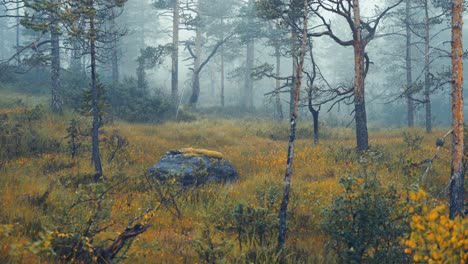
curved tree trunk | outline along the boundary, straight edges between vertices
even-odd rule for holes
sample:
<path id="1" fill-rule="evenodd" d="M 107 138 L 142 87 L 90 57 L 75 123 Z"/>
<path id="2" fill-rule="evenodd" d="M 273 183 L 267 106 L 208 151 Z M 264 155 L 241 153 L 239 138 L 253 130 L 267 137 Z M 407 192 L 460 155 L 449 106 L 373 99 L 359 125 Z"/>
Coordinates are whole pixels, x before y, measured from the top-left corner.
<path id="1" fill-rule="evenodd" d="M 290 127 L 286 169 L 284 179 L 284 189 L 282 201 L 280 206 L 279 219 L 279 229 L 277 251 L 280 252 L 283 248 L 286 241 L 287 223 L 287 213 L 290 194 L 292 170 L 294 154 L 295 137 L 298 114 L 298 107 L 300 99 L 300 93 L 303 70 L 304 60 L 307 43 L 307 0 L 304 0 L 303 34 L 301 46 L 299 50 L 295 49 L 293 55 L 297 61 L 297 68 L 295 73 L 296 79 L 294 90 L 294 96 L 292 112 L 290 118 Z"/>

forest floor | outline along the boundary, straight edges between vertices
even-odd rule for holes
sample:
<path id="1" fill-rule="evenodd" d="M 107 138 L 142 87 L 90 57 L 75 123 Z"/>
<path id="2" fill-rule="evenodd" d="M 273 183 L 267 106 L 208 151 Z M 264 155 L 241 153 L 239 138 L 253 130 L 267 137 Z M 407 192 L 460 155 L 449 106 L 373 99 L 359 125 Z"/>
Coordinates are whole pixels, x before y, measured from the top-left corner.
<path id="1" fill-rule="evenodd" d="M 256 119 L 203 119 L 192 122 L 171 122 L 160 124 L 137 124 L 114 122 L 102 127 L 101 146 L 105 183 L 95 184 L 92 180 L 93 169 L 90 159 L 90 138 L 85 135 L 70 137 L 70 119 L 76 119 L 79 131 L 86 131 L 86 119 L 72 114 L 54 115 L 9 108 L 0 111 L 4 117 L 0 136 L 3 144 L 14 144 L 9 148 L 3 148 L 2 153 L 0 188 L 0 259 L 13 263 L 59 262 L 60 258 L 66 258 L 66 262 L 75 261 L 74 255 L 65 249 L 71 240 L 81 239 L 90 252 L 116 238 L 132 218 L 141 215 L 146 208 L 159 208 L 152 213 L 143 215 L 142 221 L 152 226 L 133 241 L 126 253 L 122 263 L 165 263 L 232 262 L 241 263 L 269 261 L 276 244 L 278 207 L 281 200 L 287 148 L 288 124 Z M 384 129 L 370 132 L 371 150 L 364 155 L 356 153 L 354 133 L 351 129 L 322 127 L 320 143 L 314 146 L 310 125 L 301 124 L 298 129 L 292 180 L 292 195 L 289 209 L 287 245 L 291 252 L 290 262 L 327 263 L 336 261 L 336 256 L 327 249 L 328 239 L 322 230 L 324 209 L 329 207 L 335 196 L 343 193 L 344 189 L 339 180 L 350 175 L 376 174 L 382 184 L 395 186 L 402 200 L 407 199 L 410 186 L 417 184 L 433 196 L 445 201 L 450 172 L 450 143 L 445 144 L 427 175 L 422 179 L 427 164 L 413 165 L 432 157 L 436 152 L 435 140 L 447 132 L 438 128 L 430 135 L 419 129 Z M 202 148 L 222 152 L 238 171 L 240 178 L 238 182 L 225 185 L 212 185 L 180 193 L 176 187 L 150 186 L 144 173 L 169 150 L 186 147 Z M 91 226 L 94 231 L 91 242 L 83 238 L 84 229 Z M 14 127 L 6 127 L 6 122 L 17 122 L 20 138 L 13 135 Z M 76 157 L 71 156 L 71 137 L 76 141 Z"/>

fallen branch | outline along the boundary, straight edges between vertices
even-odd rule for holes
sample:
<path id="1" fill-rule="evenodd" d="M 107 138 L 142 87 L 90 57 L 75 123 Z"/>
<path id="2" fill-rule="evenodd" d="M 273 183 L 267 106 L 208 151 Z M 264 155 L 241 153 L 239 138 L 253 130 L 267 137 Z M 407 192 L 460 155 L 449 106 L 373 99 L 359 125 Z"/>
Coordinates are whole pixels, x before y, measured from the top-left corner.
<path id="1" fill-rule="evenodd" d="M 145 232 L 151 226 L 150 224 L 144 225 L 136 224 L 136 225 L 130 228 L 128 227 L 124 230 L 112 244 L 112 245 L 103 251 L 100 255 L 98 259 L 99 264 L 100 263 L 112 263 L 112 261 L 117 255 L 122 248 L 123 248 L 127 241 Z"/>

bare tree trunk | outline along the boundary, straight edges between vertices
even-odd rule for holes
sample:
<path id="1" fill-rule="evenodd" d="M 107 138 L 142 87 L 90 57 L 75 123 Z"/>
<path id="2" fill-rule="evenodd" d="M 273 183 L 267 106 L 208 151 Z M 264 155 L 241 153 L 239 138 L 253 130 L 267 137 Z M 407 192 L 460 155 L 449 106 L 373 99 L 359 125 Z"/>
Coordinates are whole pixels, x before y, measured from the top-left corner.
<path id="1" fill-rule="evenodd" d="M 20 7 L 19 5 L 20 1 L 17 1 L 16 4 L 16 42 L 16 52 L 18 53 L 20 50 L 20 24 L 19 11 Z M 16 61 L 17 65 L 20 65 L 21 61 L 20 55 L 19 53 L 16 57 Z"/>
<path id="2" fill-rule="evenodd" d="M 253 107 L 253 80 L 251 75 L 254 67 L 254 41 L 253 39 L 249 39 L 247 43 L 246 50 L 246 64 L 245 83 L 244 98 L 243 100 L 244 106 L 247 110 L 251 110 Z"/>
<path id="3" fill-rule="evenodd" d="M 172 47 L 172 58 L 171 81 L 171 95 L 173 103 L 177 106 L 178 98 L 178 71 L 179 49 L 179 0 L 174 0 L 173 13 Z"/>
<path id="4" fill-rule="evenodd" d="M 414 103 L 412 99 L 412 88 L 413 84 L 412 75 L 412 66 L 411 43 L 411 34 L 410 23 L 411 19 L 410 8 L 411 0 L 406 0 L 406 45 L 406 83 L 407 83 L 406 87 L 407 109 L 407 121 L 408 127 L 414 127 Z"/>
<path id="5" fill-rule="evenodd" d="M 458 216 L 464 216 L 464 174 L 465 170 L 464 165 L 464 121 L 463 98 L 463 56 L 462 33 L 463 21 L 462 17 L 463 13 L 463 0 L 453 0 L 452 5 L 452 51 L 451 55 L 452 59 L 452 147 L 451 154 L 452 158 L 451 167 L 450 192 L 450 218 L 452 219 Z"/>
<path id="6" fill-rule="evenodd" d="M 281 101 L 280 92 L 281 83 L 279 78 L 281 74 L 281 56 L 279 46 L 275 47 L 276 67 L 276 78 L 277 76 L 276 83 L 275 91 L 276 93 L 275 98 L 277 114 L 277 118 L 281 121 L 284 117 Z"/>
<path id="7" fill-rule="evenodd" d="M 314 138 L 314 144 L 318 144 L 319 142 L 319 111 L 312 111 L 313 118 L 313 122 Z"/>
<path id="8" fill-rule="evenodd" d="M 194 108 L 198 100 L 200 92 L 200 73 L 197 71 L 196 70 L 193 74 L 192 81 L 192 94 L 189 102 Z"/>
<path id="9" fill-rule="evenodd" d="M 289 108 L 290 112 L 289 115 L 290 117 L 293 113 L 294 109 L 294 105 L 295 91 L 294 86 L 296 82 L 296 76 L 295 76 L 297 69 L 297 62 L 296 62 L 293 57 L 292 62 L 292 70 L 293 70 L 291 83 L 290 94 L 290 101 Z M 297 34 L 296 34 L 293 29 L 293 35 L 292 33 L 293 38 L 297 38 Z M 296 49 L 293 45 L 293 50 Z"/>
<path id="10" fill-rule="evenodd" d="M 114 86 L 118 84 L 119 82 L 120 77 L 119 64 L 119 48 L 118 41 L 116 37 L 112 36 L 111 51 L 111 67 L 112 65 L 111 72 L 112 82 Z M 110 22 L 111 23 L 110 28 L 110 34 L 115 34 L 117 30 L 116 28 L 116 24 L 115 17 L 116 16 L 114 8 L 110 10 L 112 14 L 112 18 Z"/>
<path id="11" fill-rule="evenodd" d="M 91 81 L 92 103 L 92 116 L 93 118 L 91 134 L 92 140 L 92 161 L 94 165 L 95 169 L 95 177 L 94 179 L 96 182 L 102 180 L 103 174 L 100 155 L 99 144 L 99 129 L 101 124 L 99 114 L 100 114 L 98 88 L 96 72 L 96 49 L 95 42 L 96 34 L 95 27 L 94 14 L 91 14 L 89 18 L 90 29 L 89 30 L 90 48 L 91 70 Z M 90 0 L 89 5 L 90 7 L 94 7 L 94 0 Z"/>
<path id="12" fill-rule="evenodd" d="M 361 29 L 360 12 L 359 1 L 357 0 L 353 0 L 354 26 L 355 24 L 354 33 L 354 49 L 355 71 L 354 88 L 356 133 L 357 144 L 358 150 L 362 151 L 368 149 L 368 140 L 367 121 L 365 104 L 364 77 L 364 54 L 365 44 L 362 40 Z"/>
<path id="13" fill-rule="evenodd" d="M 199 26 L 198 25 L 196 29 L 195 48 L 195 57 L 193 74 L 192 79 L 192 94 L 190 98 L 189 102 L 192 107 L 196 107 L 195 106 L 198 101 L 200 92 L 200 82 L 199 77 L 200 79 L 201 49 L 201 43 L 202 39 L 201 30 Z"/>
<path id="14" fill-rule="evenodd" d="M 72 48 L 70 62 L 70 71 L 76 73 L 82 72 L 83 70 L 83 68 L 81 59 L 81 49 L 79 44 L 78 41 L 74 40 L 71 41 Z"/>
<path id="15" fill-rule="evenodd" d="M 112 51 L 111 57 L 112 71 L 111 76 L 112 74 L 112 81 L 113 85 L 115 85 L 119 83 L 120 76 L 119 65 L 119 59 L 118 45 L 116 40 L 114 40 L 112 44 Z"/>
<path id="16" fill-rule="evenodd" d="M 425 93 L 424 91 L 425 99 L 426 124 L 426 132 L 431 134 L 432 130 L 432 118 L 431 107 L 430 88 L 431 84 L 430 77 L 430 59 L 429 55 L 430 49 L 430 30 L 429 19 L 430 21 L 428 10 L 428 0 L 424 0 L 425 16 L 425 66 L 424 70 L 425 80 Z"/>
<path id="17" fill-rule="evenodd" d="M 210 68 L 210 89 L 211 97 L 214 98 L 215 98 L 215 81 L 214 77 L 215 77 L 214 69 Z"/>
<path id="18" fill-rule="evenodd" d="M 284 192 L 280 209 L 279 218 L 279 230 L 277 251 L 281 251 L 283 248 L 286 241 L 287 223 L 287 210 L 289 202 L 290 191 L 294 151 L 295 136 L 296 130 L 296 125 L 298 114 L 298 106 L 300 99 L 300 93 L 302 77 L 302 73 L 307 43 L 307 0 L 304 0 L 303 34 L 302 39 L 302 44 L 298 54 L 294 51 L 293 57 L 297 58 L 297 68 L 295 73 L 296 79 L 294 93 L 293 109 L 290 121 L 290 128 L 286 169 L 284 180 Z"/>
<path id="19" fill-rule="evenodd" d="M 220 95 L 221 105 L 224 109 L 225 103 L 225 93 L 224 95 L 225 87 L 225 74 L 224 55 L 224 43 L 221 47 L 221 67 L 220 65 L 221 71 L 221 88 Z"/>
<path id="20" fill-rule="evenodd" d="M 63 107 L 62 90 L 60 78 L 60 48 L 59 29 L 56 21 L 53 22 L 50 28 L 51 42 L 51 102 L 51 108 L 54 113 L 60 113 L 63 111 Z M 51 19 L 55 21 L 55 18 Z"/>
<path id="21" fill-rule="evenodd" d="M 4 25 L 0 25 L 0 51 L 1 53 L 0 58 L 3 62 L 5 58 L 5 41 L 4 36 L 5 30 Z"/>
<path id="22" fill-rule="evenodd" d="M 137 82 L 137 88 L 145 93 L 147 88 L 146 74 L 144 66 L 144 58 L 140 58 L 138 61 L 138 66 L 136 70 Z"/>
<path id="23" fill-rule="evenodd" d="M 254 47 L 254 39 L 251 32 L 249 32 L 248 40 L 246 47 L 246 63 L 245 82 L 243 96 L 243 105 L 246 110 L 253 110 L 253 82 L 252 73 L 254 66 L 254 52 L 255 54 Z M 248 7 L 250 13 L 248 17 L 248 23 L 250 26 L 253 22 L 252 13 L 255 7 L 255 3 L 254 0 L 248 0 Z"/>

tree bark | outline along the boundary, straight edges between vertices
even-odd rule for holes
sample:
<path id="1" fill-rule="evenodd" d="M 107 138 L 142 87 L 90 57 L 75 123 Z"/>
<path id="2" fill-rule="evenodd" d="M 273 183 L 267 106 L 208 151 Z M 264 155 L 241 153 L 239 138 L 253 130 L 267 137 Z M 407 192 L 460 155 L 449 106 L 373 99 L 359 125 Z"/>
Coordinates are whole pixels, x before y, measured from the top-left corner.
<path id="1" fill-rule="evenodd" d="M 307 42 L 307 0 L 304 0 L 303 34 L 302 39 L 302 43 L 298 54 L 295 49 L 293 55 L 297 60 L 297 68 L 295 73 L 296 79 L 294 92 L 293 109 L 290 119 L 290 127 L 287 160 L 286 169 L 284 179 L 284 192 L 280 208 L 279 217 L 279 230 L 277 252 L 282 250 L 286 241 L 287 223 L 287 210 L 289 202 L 293 161 L 294 155 L 294 149 L 296 129 L 298 114 L 298 106 L 300 99 L 300 93 L 304 60 Z"/>
<path id="2" fill-rule="evenodd" d="M 314 144 L 318 144 L 319 142 L 319 111 L 315 111 L 317 110 L 313 111 L 312 110 L 313 122 L 314 140 Z"/>
<path id="3" fill-rule="evenodd" d="M 98 258 L 97 263 L 112 263 L 113 260 L 128 241 L 145 232 L 151 225 L 142 225 L 138 224 L 130 228 L 131 227 L 127 227 L 113 242 L 109 247 L 102 251 Z"/>
<path id="4" fill-rule="evenodd" d="M 89 22 L 90 26 L 89 33 L 90 48 L 91 70 L 91 82 L 92 104 L 92 116 L 93 118 L 91 134 L 92 140 L 92 161 L 94 165 L 95 169 L 95 176 L 94 180 L 97 182 L 102 180 L 103 174 L 100 155 L 99 144 L 99 129 L 101 124 L 99 114 L 100 114 L 98 88 L 96 72 L 96 44 L 95 46 L 96 37 L 95 22 L 94 13 L 90 12 Z M 92 9 L 94 6 L 94 0 L 90 0 L 89 5 Z"/>
<path id="5" fill-rule="evenodd" d="M 52 23 L 50 28 L 51 42 L 51 103 L 51 108 L 54 113 L 62 113 L 63 109 L 62 89 L 61 85 L 60 74 L 60 46 L 59 29 L 55 18 L 52 16 Z"/>
<path id="6" fill-rule="evenodd" d="M 290 96 L 289 113 L 290 118 L 291 117 L 293 113 L 294 109 L 294 105 L 295 91 L 294 87 L 296 82 L 296 75 L 295 77 L 297 70 L 297 62 L 296 62 L 293 57 L 292 62 L 292 71 L 293 69 L 292 75 L 290 93 L 289 92 Z M 297 38 L 297 34 L 293 32 L 292 36 L 294 37 L 292 38 Z M 296 49 L 293 45 L 293 49 L 292 50 Z M 294 43 L 293 44 L 294 46 Z"/>
<path id="7" fill-rule="evenodd" d="M 407 123 L 408 127 L 414 127 L 414 102 L 412 99 L 412 88 L 413 84 L 412 75 L 412 65 L 411 42 L 411 31 L 410 26 L 411 16 L 410 11 L 411 5 L 411 0 L 406 0 L 406 16 L 405 20 L 406 26 L 406 80 L 406 87 L 407 109 Z"/>
<path id="8" fill-rule="evenodd" d="M 198 101 L 200 92 L 200 73 L 197 71 L 193 73 L 192 82 L 192 94 L 190 98 L 189 103 L 193 106 L 191 107 L 195 107 L 195 106 Z"/>
<path id="9" fill-rule="evenodd" d="M 464 174 L 465 170 L 464 165 L 464 121 L 463 98 L 463 56 L 462 33 L 463 22 L 462 18 L 463 10 L 463 0 L 453 0 L 452 5 L 452 50 L 451 54 L 452 60 L 452 147 L 451 154 L 452 158 L 451 165 L 450 194 L 450 218 L 452 219 L 458 216 L 464 216 Z"/>
<path id="10" fill-rule="evenodd" d="M 355 0 L 353 2 L 354 26 L 354 30 L 353 34 L 354 38 L 354 50 L 355 70 L 354 87 L 355 111 L 356 133 L 357 146 L 359 151 L 368 150 L 368 140 L 367 121 L 365 104 L 364 67 L 364 54 L 365 44 L 362 39 L 361 30 L 360 12 L 359 1 Z"/>
<path id="11" fill-rule="evenodd" d="M 177 106 L 178 100 L 178 71 L 179 49 L 179 0 L 174 0 L 173 13 L 172 46 L 172 58 L 171 81 L 171 95 L 173 103 Z"/>
<path id="12" fill-rule="evenodd" d="M 431 105 L 430 90 L 431 86 L 430 73 L 430 58 L 429 54 L 430 50 L 430 24 L 429 26 L 430 20 L 428 10 L 428 0 L 424 0 L 425 16 L 425 66 L 424 71 L 425 79 L 424 83 L 425 89 L 424 96 L 425 94 L 425 102 L 426 124 L 426 132 L 431 134 L 432 130 L 432 120 Z"/>

